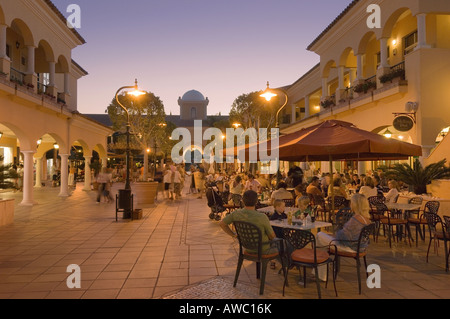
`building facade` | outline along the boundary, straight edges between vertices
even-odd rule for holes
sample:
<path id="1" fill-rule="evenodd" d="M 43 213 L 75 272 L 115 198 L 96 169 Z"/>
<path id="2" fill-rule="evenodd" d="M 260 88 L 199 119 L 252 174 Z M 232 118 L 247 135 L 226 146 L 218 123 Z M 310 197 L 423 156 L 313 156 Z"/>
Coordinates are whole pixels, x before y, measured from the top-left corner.
<path id="1" fill-rule="evenodd" d="M 423 153 L 422 162 L 434 162 L 443 158 L 450 159 L 450 140 L 445 136 L 450 124 L 450 39 L 450 2 L 442 0 L 355 0 L 309 45 L 307 49 L 320 55 L 320 62 L 287 89 L 290 105 L 285 111 L 285 116 L 290 117 L 290 123 L 281 130 L 287 134 L 332 118 L 353 123 L 359 128 L 377 133 L 391 133 L 392 137 L 422 146 Z M 367 10 L 370 4 L 379 4 L 380 10 L 381 28 L 369 28 L 368 20 L 371 14 Z M 408 117 L 413 126 L 405 128 L 392 125 L 398 116 Z M 359 168 L 361 172 L 371 168 L 368 163 L 362 163 Z"/>
<path id="2" fill-rule="evenodd" d="M 33 188 L 40 187 L 50 169 L 47 165 L 45 155 L 48 151 L 58 147 L 61 176 L 60 196 L 69 196 L 68 185 L 68 159 L 73 147 L 82 149 L 86 163 L 90 163 L 94 150 L 106 164 L 107 159 L 106 144 L 107 138 L 111 133 L 110 129 L 77 112 L 77 81 L 88 73 L 72 59 L 72 50 L 86 42 L 75 29 L 69 28 L 64 17 L 49 0 L 28 1 L 24 0 L 0 0 L 0 132 L 3 133 L 0 142 L 0 147 L 5 155 L 5 163 L 23 163 L 23 198 L 22 205 L 34 205 Z M 90 191 L 91 181 L 90 170 L 86 170 L 85 188 Z"/>

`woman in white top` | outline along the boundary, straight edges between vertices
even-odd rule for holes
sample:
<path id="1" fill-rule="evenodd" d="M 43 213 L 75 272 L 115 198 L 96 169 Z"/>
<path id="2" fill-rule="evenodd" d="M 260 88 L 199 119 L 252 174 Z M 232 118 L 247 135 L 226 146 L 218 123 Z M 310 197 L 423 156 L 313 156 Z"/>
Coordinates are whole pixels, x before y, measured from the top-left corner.
<path id="1" fill-rule="evenodd" d="M 390 190 L 385 197 L 386 199 L 386 203 L 395 203 L 399 195 L 398 186 L 397 182 L 395 180 L 391 180 L 388 182 L 388 186 Z"/>
<path id="2" fill-rule="evenodd" d="M 364 186 L 361 187 L 359 193 L 363 195 L 368 199 L 370 197 L 376 196 L 378 195 L 378 191 L 374 184 L 373 180 L 370 176 L 366 176 L 364 182 Z"/>

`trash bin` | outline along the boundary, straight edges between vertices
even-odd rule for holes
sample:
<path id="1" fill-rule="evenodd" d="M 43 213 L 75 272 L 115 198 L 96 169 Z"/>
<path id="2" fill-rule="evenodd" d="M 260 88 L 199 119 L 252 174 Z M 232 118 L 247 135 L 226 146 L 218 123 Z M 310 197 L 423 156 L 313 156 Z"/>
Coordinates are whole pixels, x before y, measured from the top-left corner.
<path id="1" fill-rule="evenodd" d="M 126 219 L 130 219 L 131 217 L 133 204 L 132 201 L 131 190 L 121 189 L 120 191 L 119 189 L 118 200 L 118 208 L 119 210 L 123 210 L 123 218 Z"/>

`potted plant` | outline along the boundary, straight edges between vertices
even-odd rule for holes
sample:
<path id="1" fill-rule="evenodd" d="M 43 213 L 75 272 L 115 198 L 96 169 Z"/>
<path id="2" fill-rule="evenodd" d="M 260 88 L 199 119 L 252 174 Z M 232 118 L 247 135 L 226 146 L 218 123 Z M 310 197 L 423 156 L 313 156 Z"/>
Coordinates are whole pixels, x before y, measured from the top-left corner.
<path id="1" fill-rule="evenodd" d="M 392 83 L 394 79 L 399 78 L 403 80 L 405 79 L 405 70 L 403 69 L 397 69 L 380 77 L 380 82 L 383 84 L 390 82 Z"/>
<path id="2" fill-rule="evenodd" d="M 354 91 L 355 92 L 359 94 L 362 93 L 366 94 L 370 89 L 376 89 L 376 82 L 372 81 L 366 81 L 366 82 L 359 84 L 355 86 Z"/>
<path id="3" fill-rule="evenodd" d="M 321 106 L 326 109 L 330 107 L 335 105 L 335 103 L 333 99 L 331 98 L 329 98 L 321 102 Z"/>
<path id="4" fill-rule="evenodd" d="M 429 165 L 424 168 L 417 158 L 412 168 L 410 165 L 405 163 L 401 164 L 397 164 L 392 168 L 386 169 L 385 173 L 387 178 L 393 179 L 403 182 L 411 187 L 415 194 L 419 195 L 427 193 L 427 187 L 433 180 L 450 178 L 450 168 L 446 166 L 446 159 Z"/>

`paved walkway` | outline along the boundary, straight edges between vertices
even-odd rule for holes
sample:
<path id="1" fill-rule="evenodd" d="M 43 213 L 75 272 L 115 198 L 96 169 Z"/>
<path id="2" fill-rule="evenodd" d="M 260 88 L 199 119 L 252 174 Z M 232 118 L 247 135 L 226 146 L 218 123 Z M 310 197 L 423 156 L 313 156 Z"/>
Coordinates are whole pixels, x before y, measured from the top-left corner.
<path id="1" fill-rule="evenodd" d="M 144 207 L 144 219 L 133 221 L 120 219 L 115 223 L 115 204 L 95 204 L 96 193 L 81 191 L 81 184 L 69 198 L 58 198 L 58 189 L 46 187 L 35 191 L 35 199 L 40 204 L 30 208 L 17 206 L 21 199 L 21 193 L 2 193 L 1 198 L 16 198 L 15 224 L 0 228 L 0 298 L 31 298 L 35 299 L 74 298 L 79 299 L 100 298 L 104 299 L 125 298 L 141 299 L 146 298 L 226 298 L 235 299 L 282 298 L 282 277 L 277 270 L 268 269 L 265 296 L 259 297 L 254 263 L 245 263 L 236 290 L 231 287 L 235 271 L 238 247 L 236 241 L 224 234 L 215 221 L 209 220 L 206 199 L 200 200 L 194 196 L 171 202 L 160 199 L 156 205 Z M 420 242 L 418 249 L 403 243 L 395 244 L 391 250 L 383 237 L 379 243 L 372 243 L 368 259 L 370 264 L 378 264 L 382 268 L 381 289 L 368 289 L 364 284 L 362 296 L 358 294 L 354 262 L 343 261 L 337 284 L 339 298 L 450 298 L 450 274 L 445 274 L 443 248 L 439 247 L 439 257 L 432 250 L 429 264 L 425 262 L 427 244 Z M 298 273 L 292 270 L 285 298 L 318 298 L 315 283 L 309 280 L 306 290 L 298 284 Z M 81 272 L 81 289 L 68 289 L 66 281 L 69 275 L 66 268 L 72 264 L 80 265 Z M 335 298 L 331 284 L 326 290 L 322 283 L 323 298 Z"/>

